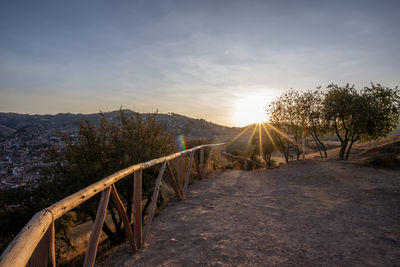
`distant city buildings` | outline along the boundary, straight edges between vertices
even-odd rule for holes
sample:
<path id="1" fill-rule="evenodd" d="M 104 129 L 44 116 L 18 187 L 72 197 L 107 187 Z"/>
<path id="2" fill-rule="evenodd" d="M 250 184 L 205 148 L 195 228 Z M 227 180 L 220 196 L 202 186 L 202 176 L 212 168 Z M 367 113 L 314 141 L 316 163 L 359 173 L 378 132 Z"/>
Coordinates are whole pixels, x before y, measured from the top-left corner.
<path id="1" fill-rule="evenodd" d="M 57 146 L 60 150 L 64 149 L 65 145 L 60 136 L 58 135 L 53 127 L 49 128 L 45 126 L 39 125 L 40 126 L 31 127 L 18 132 L 0 143 L 0 189 L 9 188 L 14 188 L 31 184 L 34 185 L 41 176 L 41 169 L 49 164 L 46 162 L 47 156 L 46 151 L 51 147 Z M 68 129 L 61 132 L 73 136 L 77 136 L 77 131 L 73 129 Z"/>
<path id="2" fill-rule="evenodd" d="M 0 188 L 9 188 L 30 185 L 34 186 L 41 177 L 41 169 L 49 165 L 47 154 L 49 148 L 56 147 L 60 150 L 65 149 L 65 145 L 57 132 L 57 128 L 62 133 L 68 135 L 73 138 L 77 136 L 80 128 L 79 122 L 86 121 L 95 125 L 100 119 L 99 114 L 68 114 L 46 115 L 33 115 L 6 113 L 0 113 L 0 126 L 3 124 L 14 130 L 7 135 L 3 135 L 4 140 L 0 141 Z M 232 128 L 214 124 L 201 119 L 193 119 L 174 113 L 156 115 L 156 122 L 161 124 L 164 128 L 175 136 L 183 135 L 187 140 L 200 139 L 212 142 L 219 142 L 230 140 L 240 132 L 240 128 Z M 105 113 L 108 120 L 119 123 L 119 111 Z M 148 114 L 142 114 L 145 121 Z M 71 141 L 73 145 L 77 141 L 76 139 Z"/>

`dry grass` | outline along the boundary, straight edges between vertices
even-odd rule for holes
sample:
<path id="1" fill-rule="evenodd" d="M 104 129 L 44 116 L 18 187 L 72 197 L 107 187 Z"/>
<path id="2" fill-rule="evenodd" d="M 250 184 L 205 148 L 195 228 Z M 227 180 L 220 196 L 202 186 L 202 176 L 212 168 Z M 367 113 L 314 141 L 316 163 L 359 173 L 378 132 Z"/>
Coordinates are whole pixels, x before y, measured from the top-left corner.
<path id="1" fill-rule="evenodd" d="M 354 144 L 349 157 L 349 162 L 370 166 L 378 167 L 391 168 L 400 168 L 400 135 L 396 135 L 389 137 L 371 141 L 364 143 L 359 142 Z M 339 152 L 339 147 L 326 151 L 328 154 L 328 158 L 333 159 L 337 159 Z M 313 153 L 307 154 L 307 158 L 319 158 L 319 153 Z M 338 146 L 341 144 L 336 142 Z"/>

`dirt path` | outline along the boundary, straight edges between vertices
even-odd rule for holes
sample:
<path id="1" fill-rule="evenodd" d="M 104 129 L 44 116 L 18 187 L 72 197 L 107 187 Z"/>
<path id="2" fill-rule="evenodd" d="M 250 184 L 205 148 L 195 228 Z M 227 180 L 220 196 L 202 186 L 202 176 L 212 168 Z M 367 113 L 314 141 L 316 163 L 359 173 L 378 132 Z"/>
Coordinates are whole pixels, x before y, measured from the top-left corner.
<path id="1" fill-rule="evenodd" d="M 146 246 L 134 255 L 126 244 L 116 249 L 103 264 L 109 266 L 269 266 L 400 266 L 400 175 L 398 171 L 381 170 L 333 161 L 307 160 L 272 170 L 251 172 L 229 171 L 214 174 L 209 179 L 200 181 L 189 187 L 187 200 L 169 205 L 155 218 Z"/>

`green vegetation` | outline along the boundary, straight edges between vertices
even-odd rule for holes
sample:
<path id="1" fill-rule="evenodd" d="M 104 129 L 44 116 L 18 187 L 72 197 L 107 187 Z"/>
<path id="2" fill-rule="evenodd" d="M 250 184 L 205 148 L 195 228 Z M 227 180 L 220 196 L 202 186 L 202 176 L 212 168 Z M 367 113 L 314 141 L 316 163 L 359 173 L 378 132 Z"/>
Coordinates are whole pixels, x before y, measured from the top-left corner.
<path id="1" fill-rule="evenodd" d="M 102 115 L 101 123 L 97 127 L 88 122 L 82 123 L 77 139 L 60 134 L 64 140 L 66 145 L 65 149 L 53 148 L 49 153 L 51 163 L 49 168 L 43 170 L 43 179 L 40 184 L 24 188 L 11 189 L 0 193 L 0 228 L 1 246 L 2 250 L 36 212 L 76 192 L 113 173 L 131 165 L 167 155 L 176 151 L 174 138 L 155 121 L 155 116 L 148 115 L 145 120 L 138 114 L 129 118 L 121 109 L 121 121 L 109 121 Z M 85 221 L 89 218 L 94 220 L 100 195 L 97 195 L 61 218 L 56 225 L 57 237 L 65 241 L 70 245 L 69 235 L 71 231 L 71 225 Z M 121 220 L 117 215 L 111 201 L 108 208 L 113 222 L 113 228 L 105 222 L 103 229 L 112 244 L 117 244 L 124 240 L 124 233 Z M 128 219 L 132 217 L 133 190 L 132 179 L 124 179 L 116 184 L 118 192 L 123 202 L 127 204 Z M 149 203 L 159 167 L 153 167 L 143 172 L 143 193 Z M 163 198 L 162 192 L 159 198 L 161 202 Z M 145 213 L 148 205 L 146 205 L 143 213 Z"/>
<path id="2" fill-rule="evenodd" d="M 294 138 L 294 142 L 296 149 L 296 153 L 299 157 L 300 153 L 300 147 L 296 144 L 299 144 L 299 139 L 301 136 L 301 125 L 299 122 L 299 115 L 300 117 L 298 102 L 299 97 L 299 93 L 292 89 L 283 94 L 276 100 L 271 103 L 269 107 L 270 119 L 271 124 L 274 125 L 283 132 L 287 134 L 287 136 L 281 135 L 283 134 L 278 135 L 278 143 L 281 148 L 285 158 L 286 162 L 289 162 L 290 154 L 290 143 L 291 141 L 288 137 L 290 136 Z"/>
<path id="3" fill-rule="evenodd" d="M 371 84 L 371 87 L 366 87 L 359 92 L 352 86 L 347 85 L 342 87 L 334 84 L 330 84 L 323 103 L 324 107 L 324 115 L 329 127 L 330 133 L 335 133 L 341 142 L 341 146 L 339 154 L 339 159 L 348 159 L 353 143 L 359 140 L 365 141 L 386 136 L 391 131 L 396 127 L 399 121 L 400 111 L 400 92 L 397 87 L 393 89 L 388 88 L 378 85 Z"/>
<path id="4" fill-rule="evenodd" d="M 321 141 L 320 137 L 324 136 L 328 133 L 327 128 L 327 122 L 323 116 L 323 105 L 324 95 L 318 87 L 317 90 L 304 92 L 304 93 L 300 95 L 298 100 L 301 122 L 303 128 L 306 135 L 310 135 L 315 143 L 318 150 L 321 156 L 327 158 L 326 145 Z"/>
<path id="5" fill-rule="evenodd" d="M 326 156 L 326 148 L 320 137 L 336 135 L 342 144 L 339 153 L 339 159 L 348 159 L 353 144 L 357 141 L 366 141 L 386 136 L 398 126 L 400 115 L 400 90 L 396 87 L 392 89 L 379 85 L 371 84 L 371 87 L 366 87 L 359 91 L 348 84 L 344 86 L 340 86 L 330 83 L 325 94 L 319 89 L 302 93 L 296 91 L 292 89 L 279 97 L 276 101 L 272 102 L 267 110 L 270 115 L 271 123 L 286 133 L 286 138 L 282 133 L 278 138 L 278 144 L 282 147 L 287 163 L 290 156 L 289 143 L 295 144 L 297 159 L 301 153 L 299 142 L 302 135 L 311 136 L 320 152 L 321 157 Z"/>

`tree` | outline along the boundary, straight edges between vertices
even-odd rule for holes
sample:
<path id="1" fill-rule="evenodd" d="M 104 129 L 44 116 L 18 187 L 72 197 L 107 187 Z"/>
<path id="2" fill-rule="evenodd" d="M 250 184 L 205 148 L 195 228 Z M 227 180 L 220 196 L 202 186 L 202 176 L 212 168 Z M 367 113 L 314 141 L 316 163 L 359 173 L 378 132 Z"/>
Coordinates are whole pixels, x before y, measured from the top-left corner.
<path id="1" fill-rule="evenodd" d="M 300 94 L 296 91 L 292 89 L 280 96 L 268 106 L 267 112 L 270 116 L 270 123 L 278 129 L 275 129 L 281 131 L 278 136 L 278 145 L 281 147 L 285 157 L 286 162 L 289 162 L 290 154 L 290 147 L 293 146 L 296 150 L 296 155 L 298 160 L 301 153 L 300 147 L 298 144 L 302 134 L 302 128 L 301 126 L 302 120 L 300 112 L 300 108 L 298 104 L 298 101 Z"/>
<path id="2" fill-rule="evenodd" d="M 325 118 L 329 123 L 330 128 L 338 137 L 341 143 L 339 154 L 339 159 L 345 159 L 345 154 L 347 150 L 351 149 L 352 144 L 359 139 L 359 135 L 361 132 L 361 116 L 364 106 L 361 102 L 362 98 L 352 85 L 346 84 L 346 86 L 341 87 L 335 84 L 330 84 L 327 88 L 329 89 L 324 100 L 324 112 Z M 350 140 L 350 147 L 348 145 Z"/>
<path id="3" fill-rule="evenodd" d="M 400 94 L 398 88 L 391 89 L 380 85 L 375 86 L 373 83 L 371 87 L 365 87 L 360 93 L 355 89 L 354 85 L 339 86 L 335 84 L 330 84 L 327 88 L 329 89 L 324 100 L 324 115 L 329 125 L 330 130 L 336 134 L 341 143 L 339 154 L 339 159 L 348 159 L 352 147 L 355 142 L 359 140 L 365 141 L 385 136 L 398 125 L 400 113 Z"/>
<path id="4" fill-rule="evenodd" d="M 364 123 L 364 133 L 361 133 L 361 139 L 364 140 L 376 139 L 385 136 L 398 126 L 399 122 L 400 112 L 400 90 L 396 87 L 392 89 L 378 84 L 374 85 L 372 82 L 370 87 L 366 87 L 361 91 L 363 98 L 363 102 L 368 106 L 367 114 L 361 114 L 365 118 Z"/>
<path id="5" fill-rule="evenodd" d="M 324 152 L 324 157 L 327 158 L 326 148 L 320 137 L 321 137 L 327 134 L 327 124 L 322 112 L 323 108 L 324 92 L 320 91 L 318 86 L 317 90 L 305 92 L 299 96 L 298 103 L 302 121 L 302 126 L 306 134 L 311 136 L 314 141 L 321 156 L 323 158 L 322 152 Z"/>

